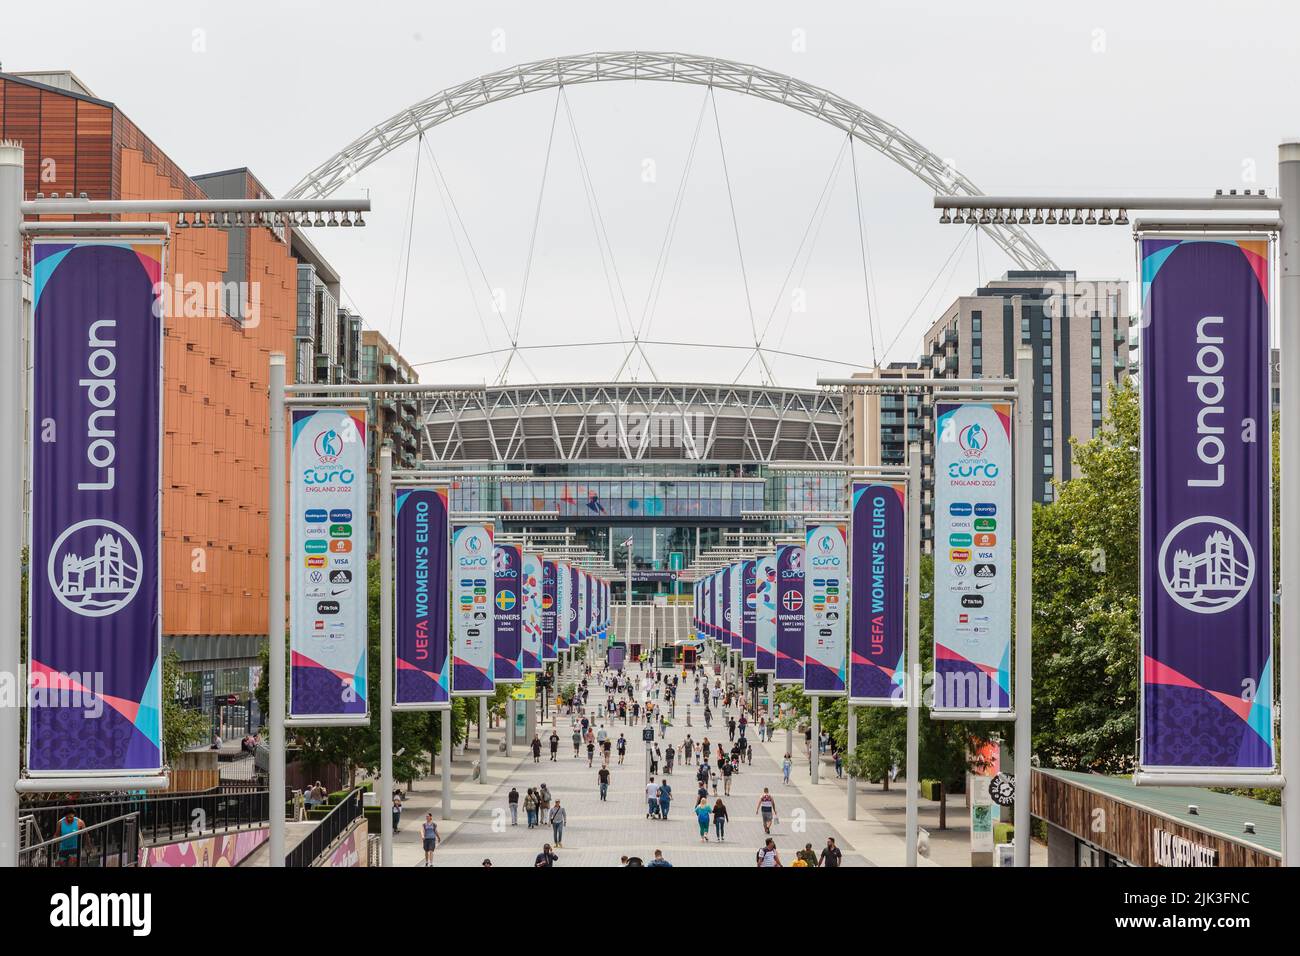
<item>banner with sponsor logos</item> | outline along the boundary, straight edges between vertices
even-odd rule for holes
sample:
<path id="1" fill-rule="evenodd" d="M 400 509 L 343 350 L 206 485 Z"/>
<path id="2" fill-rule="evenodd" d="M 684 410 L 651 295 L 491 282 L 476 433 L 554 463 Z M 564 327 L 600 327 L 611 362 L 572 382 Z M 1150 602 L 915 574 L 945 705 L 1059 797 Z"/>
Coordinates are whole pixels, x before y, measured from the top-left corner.
<path id="1" fill-rule="evenodd" d="M 557 611 L 559 606 L 557 565 L 555 561 L 544 559 L 540 562 L 542 568 L 541 613 L 542 663 L 558 660 Z"/>
<path id="2" fill-rule="evenodd" d="M 521 670 L 525 674 L 543 671 L 543 624 L 544 580 L 543 563 L 540 555 L 533 552 L 522 552 L 521 591 Z"/>
<path id="3" fill-rule="evenodd" d="M 834 696 L 844 694 L 846 687 L 846 629 L 845 612 L 847 607 L 848 553 L 846 529 L 843 525 L 809 522 L 806 527 L 804 590 L 804 673 L 803 686 L 805 695 Z"/>
<path id="4" fill-rule="evenodd" d="M 905 636 L 906 514 L 907 486 L 905 482 L 858 482 L 852 486 L 850 607 L 849 702 L 855 705 L 890 705 L 904 702 L 905 674 Z"/>
<path id="5" fill-rule="evenodd" d="M 522 614 L 521 607 L 522 569 L 522 546 L 514 544 L 498 545 L 494 546 L 494 679 L 498 683 L 519 683 L 522 679 Z"/>
<path id="6" fill-rule="evenodd" d="M 450 708 L 451 675 L 450 670 L 449 578 L 448 571 L 450 555 L 448 489 L 444 486 L 399 488 L 395 495 L 396 647 L 395 706 L 402 709 L 438 710 Z M 353 586 L 340 570 L 338 586 Z"/>
<path id="7" fill-rule="evenodd" d="M 747 560 L 740 563 L 740 585 L 742 601 L 741 614 L 741 652 L 743 660 L 752 662 L 756 661 L 755 624 L 756 620 L 756 606 L 755 577 L 756 561 Z"/>
<path id="8" fill-rule="evenodd" d="M 1011 616 L 1012 590 L 1011 539 L 1013 506 L 1012 405 L 1004 402 L 935 402 L 937 444 L 935 474 L 935 560 L 933 713 L 962 712 L 974 719 L 1003 719 L 1011 712 Z"/>
<path id="9" fill-rule="evenodd" d="M 33 776 L 81 776 L 89 774 L 157 775 L 162 769 L 161 581 L 160 536 L 162 330 L 160 289 L 165 249 L 160 241 L 105 242 L 36 240 L 32 242 L 34 332 L 33 336 L 29 452 L 31 456 L 28 657 L 27 768 Z M 22 447 L 5 449 L 8 455 L 23 455 Z"/>
<path id="10" fill-rule="evenodd" d="M 760 673 L 775 673 L 776 669 L 777 613 L 777 567 L 776 554 L 760 556 L 755 563 L 755 618 L 754 633 L 756 650 L 755 670 Z"/>
<path id="11" fill-rule="evenodd" d="M 494 526 L 490 523 L 468 523 L 452 526 L 452 573 L 454 582 L 452 612 L 453 630 L 452 677 L 452 696 L 486 696 L 495 692 Z"/>
<path id="12" fill-rule="evenodd" d="M 367 576 L 367 465 L 365 408 L 292 408 L 290 520 L 291 524 L 290 633 L 290 717 L 299 720 L 320 720 L 321 724 L 368 722 L 367 652 L 369 618 Z"/>
<path id="13" fill-rule="evenodd" d="M 782 545 L 777 550 L 777 622 L 775 682 L 779 684 L 802 684 L 804 676 L 804 548 L 796 545 Z"/>
<path id="14" fill-rule="evenodd" d="M 1270 249 L 1266 240 L 1248 237 L 1187 238 L 1147 233 L 1138 240 L 1143 301 L 1141 334 L 1142 500 L 1142 651 L 1141 766 L 1147 770 L 1240 772 L 1243 779 L 1275 768 L 1273 729 L 1271 439 L 1269 312 Z"/>

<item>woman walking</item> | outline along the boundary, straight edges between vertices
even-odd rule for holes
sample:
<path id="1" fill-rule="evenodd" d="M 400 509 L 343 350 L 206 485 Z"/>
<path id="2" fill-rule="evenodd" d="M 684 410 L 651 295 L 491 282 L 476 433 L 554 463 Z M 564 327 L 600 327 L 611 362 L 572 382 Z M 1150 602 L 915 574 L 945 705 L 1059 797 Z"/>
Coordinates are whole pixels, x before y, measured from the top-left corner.
<path id="1" fill-rule="evenodd" d="M 706 797 L 701 797 L 695 808 L 701 842 L 708 842 L 708 836 L 707 836 L 710 820 L 711 809 Z"/>
<path id="2" fill-rule="evenodd" d="M 725 829 L 728 818 L 728 811 L 723 801 L 719 798 L 715 802 L 712 810 L 715 833 L 719 842 L 725 842 Z"/>

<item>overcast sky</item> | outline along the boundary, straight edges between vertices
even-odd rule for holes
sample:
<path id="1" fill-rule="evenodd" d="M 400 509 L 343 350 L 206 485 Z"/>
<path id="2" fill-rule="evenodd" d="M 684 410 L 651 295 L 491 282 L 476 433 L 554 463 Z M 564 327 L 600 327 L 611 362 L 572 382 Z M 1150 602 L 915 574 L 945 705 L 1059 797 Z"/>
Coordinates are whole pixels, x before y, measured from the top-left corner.
<path id="1" fill-rule="evenodd" d="M 11 4 L 0 43 L 3 70 L 71 69 L 100 97 L 113 101 L 188 173 L 247 166 L 277 195 L 372 126 L 449 86 L 526 61 L 598 51 L 676 51 L 752 63 L 833 91 L 908 133 L 988 192 L 1210 194 L 1217 188 L 1275 188 L 1276 143 L 1300 132 L 1300 6 L 1286 2 L 671 2 L 290 2 L 64 1 L 55 22 L 41 4 Z M 430 131 L 411 202 L 418 150 L 409 143 L 358 174 L 337 196 L 370 195 L 375 207 L 365 231 L 319 230 L 312 237 L 344 276 L 344 301 L 395 342 L 426 381 L 494 381 L 506 357 L 437 361 L 506 346 L 517 322 L 520 346 L 570 345 L 523 350 L 508 369 L 509 382 L 608 380 L 619 370 L 626 349 L 597 343 L 628 338 L 634 326 L 653 341 L 753 345 L 822 357 L 821 362 L 776 355 L 768 360 L 780 385 L 812 385 L 817 374 L 846 374 L 854 363 L 916 358 L 923 331 L 952 299 L 1012 265 L 987 236 L 962 242 L 968 227 L 938 225 L 926 185 L 868 147 L 841 154 L 845 135 L 795 111 L 749 97 L 682 84 L 606 83 L 531 94 L 475 111 Z M 1128 229 L 1039 227 L 1031 233 L 1057 263 L 1087 278 L 1131 278 L 1133 253 Z M 740 350 L 659 345 L 632 359 L 623 378 L 757 382 L 762 371 Z M 661 284 L 652 281 L 694 140 L 695 146 Z M 599 240 L 576 152 L 580 147 L 608 242 Z M 869 264 L 864 277 L 852 164 L 855 159 Z M 839 157 L 841 161 L 820 216 L 813 214 Z M 796 254 L 810 222 L 817 241 Z M 504 313 L 494 314 L 491 289 L 499 289 Z M 464 228 L 446 211 L 449 194 Z"/>

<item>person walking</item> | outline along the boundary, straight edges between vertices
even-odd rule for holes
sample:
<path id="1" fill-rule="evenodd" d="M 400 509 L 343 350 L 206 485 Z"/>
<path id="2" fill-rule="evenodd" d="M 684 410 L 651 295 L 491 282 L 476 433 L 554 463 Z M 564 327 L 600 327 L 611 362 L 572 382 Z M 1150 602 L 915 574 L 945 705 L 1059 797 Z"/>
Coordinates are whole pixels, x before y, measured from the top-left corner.
<path id="1" fill-rule="evenodd" d="M 511 819 L 511 826 L 517 826 L 517 820 L 520 797 L 519 793 L 516 787 L 512 786 L 507 798 Z"/>
<path id="2" fill-rule="evenodd" d="M 550 822 L 552 827 L 554 844 L 556 848 L 562 848 L 562 843 L 565 827 L 567 823 L 567 810 L 561 806 L 561 802 L 557 799 L 555 802 L 550 814 Z"/>
<path id="3" fill-rule="evenodd" d="M 843 753 L 837 750 L 834 755 L 834 768 L 837 778 L 843 778 Z"/>
<path id="4" fill-rule="evenodd" d="M 575 726 L 572 734 L 573 754 L 574 758 L 578 758 L 580 755 L 580 749 L 582 741 L 582 732 Z"/>
<path id="5" fill-rule="evenodd" d="M 708 831 L 710 822 L 711 810 L 707 797 L 700 797 L 695 809 L 701 842 L 708 842 Z"/>
<path id="6" fill-rule="evenodd" d="M 645 789 L 647 804 L 647 811 L 646 818 L 659 817 L 659 787 L 651 775 Z"/>
<path id="7" fill-rule="evenodd" d="M 647 865 L 654 867 L 670 867 L 673 865 L 663 857 L 663 853 L 661 849 L 655 849 L 652 861 Z"/>
<path id="8" fill-rule="evenodd" d="M 556 762 L 557 754 L 560 739 L 557 733 L 553 730 L 549 738 L 550 752 L 550 762 Z"/>
<path id="9" fill-rule="evenodd" d="M 765 841 L 764 846 L 757 852 L 757 866 L 760 868 L 779 868 L 783 866 L 781 861 L 773 839 L 769 836 Z"/>
<path id="10" fill-rule="evenodd" d="M 724 784 L 724 795 L 731 796 L 732 779 L 734 771 L 733 764 L 729 761 L 723 761 L 721 769 L 721 773 Z"/>
<path id="11" fill-rule="evenodd" d="M 595 747 L 595 743 L 593 739 L 588 739 L 586 746 L 588 764 L 589 768 L 593 766 Z"/>
<path id="12" fill-rule="evenodd" d="M 671 742 L 664 751 L 665 761 L 665 774 L 671 776 L 676 752 Z"/>
<path id="13" fill-rule="evenodd" d="M 400 792 L 395 790 L 392 797 L 392 828 L 393 832 L 398 832 L 402 809 L 402 801 Z"/>
<path id="14" fill-rule="evenodd" d="M 770 834 L 771 827 L 777 816 L 775 800 L 765 786 L 757 804 L 756 810 L 761 816 L 765 832 Z"/>
<path id="15" fill-rule="evenodd" d="M 786 786 L 790 784 L 790 777 L 792 766 L 791 754 L 787 753 L 784 756 L 782 764 L 783 782 Z"/>
<path id="16" fill-rule="evenodd" d="M 531 747 L 534 763 L 540 763 L 540 755 L 542 747 L 541 742 L 539 737 L 535 735 L 531 743 Z"/>
<path id="17" fill-rule="evenodd" d="M 538 822 L 538 816 L 539 802 L 536 790 L 533 788 L 529 788 L 524 799 L 524 806 L 526 814 L 527 828 L 532 829 L 536 827 Z"/>
<path id="18" fill-rule="evenodd" d="M 610 771 L 607 766 L 603 766 L 598 772 L 599 797 L 602 802 L 607 802 L 607 795 L 610 778 Z"/>
<path id="19" fill-rule="evenodd" d="M 552 798 L 552 795 L 544 781 L 540 787 L 538 792 L 539 800 L 539 823 L 543 825 L 549 823 Z"/>
<path id="20" fill-rule="evenodd" d="M 669 811 L 672 798 L 672 789 L 666 779 L 661 781 L 659 789 L 659 797 L 660 817 L 664 820 L 668 820 Z"/>
<path id="21" fill-rule="evenodd" d="M 796 858 L 801 861 L 809 867 L 818 867 L 818 857 L 816 853 L 813 849 L 811 843 L 806 843 L 805 847 L 797 852 Z"/>
<path id="22" fill-rule="evenodd" d="M 714 827 L 716 836 L 719 842 L 725 842 L 725 829 L 728 818 L 728 812 L 725 803 L 719 798 L 715 802 L 712 810 Z"/>
<path id="23" fill-rule="evenodd" d="M 627 743 L 625 736 L 621 733 L 620 734 L 617 742 L 618 764 L 623 765 L 626 753 Z"/>
<path id="24" fill-rule="evenodd" d="M 734 717 L 728 719 L 727 724 L 729 736 L 729 740 L 735 742 L 737 723 Z"/>
<path id="25" fill-rule="evenodd" d="M 549 867 L 553 867 L 558 860 L 558 856 L 554 853 L 550 844 L 544 844 L 542 851 L 536 856 L 534 864 L 535 868 Z"/>
<path id="26" fill-rule="evenodd" d="M 842 852 L 837 846 L 834 838 L 828 837 L 826 846 L 822 851 L 820 855 L 820 866 L 826 868 L 835 868 L 841 866 L 842 862 Z"/>
<path id="27" fill-rule="evenodd" d="M 432 864 L 433 854 L 440 840 L 437 826 L 433 819 L 432 813 L 426 813 L 426 817 L 422 825 L 422 836 L 424 855 L 424 866 L 429 868 Z"/>

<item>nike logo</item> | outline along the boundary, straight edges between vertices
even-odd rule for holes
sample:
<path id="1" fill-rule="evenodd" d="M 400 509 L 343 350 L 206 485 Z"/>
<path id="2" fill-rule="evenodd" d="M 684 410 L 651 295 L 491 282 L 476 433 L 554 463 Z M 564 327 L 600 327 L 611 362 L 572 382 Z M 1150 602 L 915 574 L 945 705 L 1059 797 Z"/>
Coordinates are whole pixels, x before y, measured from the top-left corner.
<path id="1" fill-rule="evenodd" d="M 347 594 L 350 590 L 350 588 L 336 588 L 331 590 L 331 596 L 337 596 Z"/>

